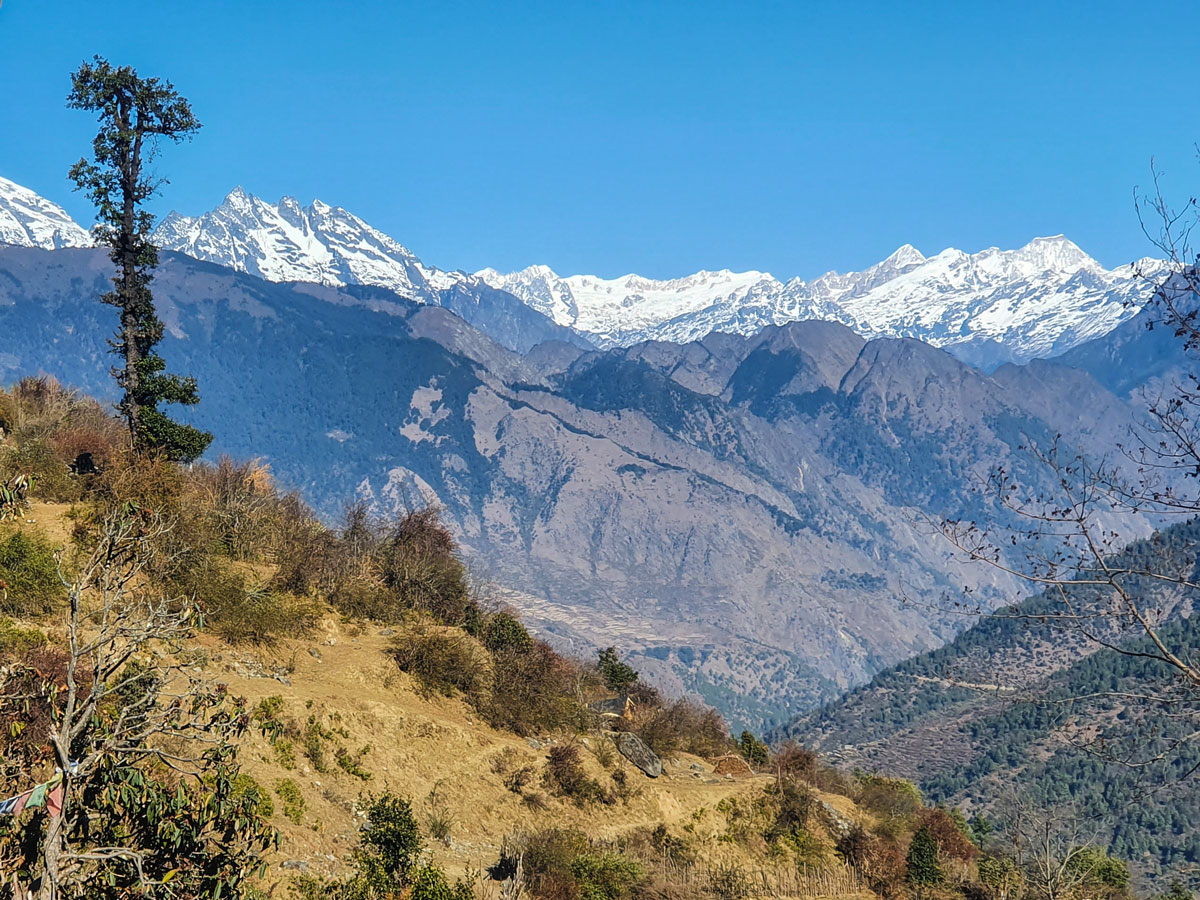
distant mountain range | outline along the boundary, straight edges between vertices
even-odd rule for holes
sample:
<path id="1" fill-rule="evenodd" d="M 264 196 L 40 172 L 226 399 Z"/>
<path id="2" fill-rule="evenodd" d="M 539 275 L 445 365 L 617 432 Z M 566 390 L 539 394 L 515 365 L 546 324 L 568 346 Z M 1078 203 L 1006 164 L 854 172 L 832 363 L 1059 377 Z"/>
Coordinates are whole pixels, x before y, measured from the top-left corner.
<path id="1" fill-rule="evenodd" d="M 1005 362 L 1052 357 L 1108 332 L 1133 314 L 1148 294 L 1149 280 L 1134 273 L 1155 274 L 1158 263 L 1148 260 L 1108 271 L 1065 237 L 1037 238 L 1018 250 L 988 249 L 972 255 L 950 248 L 928 259 L 909 244 L 862 272 L 781 281 L 764 272 L 704 271 L 673 280 L 652 280 L 633 274 L 610 280 L 587 275 L 559 276 L 546 266 L 532 266 L 517 273 L 444 271 L 425 264 L 402 244 L 343 209 L 317 201 L 306 207 L 288 196 L 272 205 L 237 188 L 211 211 L 192 218 L 171 212 L 153 235 L 159 246 L 273 281 L 382 287 L 419 302 L 445 306 L 510 348 L 523 352 L 546 340 L 609 348 L 655 340 L 686 343 L 716 332 L 752 335 L 766 326 L 814 319 L 844 323 L 864 337 L 913 337 L 944 349 L 987 371 Z M 10 182 L 0 181 L 0 243 L 49 248 L 86 245 L 86 234 L 60 208 Z"/>

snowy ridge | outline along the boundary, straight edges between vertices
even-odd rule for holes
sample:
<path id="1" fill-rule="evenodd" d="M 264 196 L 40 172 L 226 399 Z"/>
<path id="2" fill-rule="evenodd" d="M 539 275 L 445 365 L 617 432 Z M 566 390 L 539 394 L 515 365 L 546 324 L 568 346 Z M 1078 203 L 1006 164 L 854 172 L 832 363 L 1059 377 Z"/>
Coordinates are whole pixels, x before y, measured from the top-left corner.
<path id="1" fill-rule="evenodd" d="M 85 247 L 93 245 L 88 231 L 77 224 L 62 207 L 7 179 L 0 177 L 0 244 L 4 244 L 52 250 L 68 247 Z"/>
<path id="2" fill-rule="evenodd" d="M 766 326 L 807 319 L 834 320 L 850 326 L 864 336 L 912 337 L 954 350 L 995 341 L 1004 351 L 984 351 L 990 362 L 1053 355 L 1110 330 L 1137 311 L 1137 303 L 1150 291 L 1150 281 L 1135 277 L 1135 268 L 1153 271 L 1155 263 L 1150 260 L 1108 271 L 1063 235 L 1035 239 L 1016 251 L 991 248 L 972 255 L 950 248 L 929 259 L 909 244 L 863 272 L 841 274 L 832 271 L 810 282 L 795 278 L 785 283 L 764 272 L 701 272 L 686 278 L 656 281 L 633 275 L 608 280 L 590 276 L 561 277 L 543 265 L 506 275 L 487 268 L 475 274 L 494 287 L 514 294 L 560 323 L 584 332 L 601 346 L 627 346 L 645 340 L 686 342 L 716 331 L 751 334 Z"/>
<path id="3" fill-rule="evenodd" d="M 316 200 L 306 208 L 288 196 L 273 206 L 238 187 L 213 210 L 196 217 L 170 213 L 152 235 L 159 246 L 276 282 L 301 281 L 337 286 L 362 284 L 385 288 L 420 302 L 447 306 L 513 347 L 530 347 L 539 340 L 562 339 L 604 347 L 628 346 L 647 340 L 687 343 L 716 331 L 752 334 L 765 327 L 814 318 L 847 324 L 863 336 L 915 337 L 983 366 L 1053 356 L 1110 331 L 1135 313 L 1152 288 L 1153 278 L 1138 278 L 1137 270 L 1152 276 L 1160 264 L 1149 259 L 1108 271 L 1063 235 L 1035 239 L 1017 250 L 987 249 L 971 255 L 951 248 L 928 258 L 909 244 L 862 272 L 829 273 L 807 282 L 796 277 L 784 282 L 765 272 L 703 271 L 684 277 L 657 281 L 634 274 L 608 279 L 587 275 L 560 276 L 543 264 L 506 274 L 487 267 L 473 275 L 430 267 L 399 242 L 345 210 Z M 0 242 L 50 249 L 90 245 L 90 237 L 60 206 L 0 177 Z"/>
<path id="4" fill-rule="evenodd" d="M 434 302 L 437 291 L 470 279 L 463 275 L 451 275 L 426 266 L 407 248 L 345 210 L 316 201 L 304 208 L 294 198 L 285 197 L 274 206 L 237 187 L 215 209 L 195 218 L 171 212 L 154 231 L 154 240 L 159 246 L 277 282 L 305 281 L 334 286 L 361 284 L 383 287 L 416 300 Z"/>

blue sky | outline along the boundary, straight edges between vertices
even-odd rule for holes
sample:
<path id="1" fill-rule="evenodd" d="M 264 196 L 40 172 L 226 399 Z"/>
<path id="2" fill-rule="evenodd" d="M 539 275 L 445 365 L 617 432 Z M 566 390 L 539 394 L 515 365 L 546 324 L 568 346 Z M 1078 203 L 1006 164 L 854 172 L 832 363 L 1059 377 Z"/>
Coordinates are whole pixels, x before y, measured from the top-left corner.
<path id="1" fill-rule="evenodd" d="M 1019 246 L 1033 236 L 1064 232 L 1105 264 L 1114 266 L 1150 252 L 1133 213 L 1132 191 L 1147 182 L 1152 155 L 1182 198 L 1200 182 L 1195 104 L 1200 62 L 1177 38 L 1200 20 L 1194 0 L 1162 0 L 1147 10 L 1134 3 L 780 3 L 640 2 L 477 3 L 459 2 L 151 2 L 76 0 L 4 0 L 0 13 L 0 173 L 62 203 L 81 221 L 90 221 L 86 201 L 70 193 L 64 172 L 87 148 L 93 123 L 63 106 L 70 71 L 93 53 L 172 79 L 206 125 L 192 145 L 166 148 L 158 169 L 171 179 L 154 209 L 197 213 L 215 205 L 236 184 L 273 201 L 285 194 L 344 205 L 441 268 L 519 268 L 537 261 L 566 274 L 674 276 L 703 268 L 764 269 L 781 277 L 862 268 L 909 241 L 924 251 Z"/>

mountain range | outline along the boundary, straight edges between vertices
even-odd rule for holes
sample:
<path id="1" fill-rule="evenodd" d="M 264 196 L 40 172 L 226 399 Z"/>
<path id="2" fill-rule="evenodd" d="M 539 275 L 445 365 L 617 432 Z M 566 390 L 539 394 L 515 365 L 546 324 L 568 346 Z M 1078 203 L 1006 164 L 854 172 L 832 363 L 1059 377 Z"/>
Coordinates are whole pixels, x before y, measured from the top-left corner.
<path id="1" fill-rule="evenodd" d="M 862 272 L 828 273 L 808 282 L 795 277 L 783 282 L 764 272 L 702 271 L 679 279 L 655 280 L 633 274 L 611 279 L 587 275 L 560 276 L 543 264 L 505 275 L 489 267 L 473 274 L 428 266 L 402 244 L 343 209 L 317 201 L 305 207 L 289 196 L 272 205 L 237 187 L 215 209 L 195 217 L 170 212 L 153 236 L 159 246 L 273 281 L 382 287 L 419 302 L 445 306 L 510 348 L 523 353 L 542 341 L 557 340 L 582 346 L 625 347 L 650 340 L 686 343 L 716 332 L 752 335 L 766 326 L 813 319 L 841 322 L 865 337 L 911 337 L 944 348 L 965 361 L 989 370 L 1005 362 L 1051 357 L 1108 332 L 1132 315 L 1145 299 L 1160 267 L 1149 259 L 1108 271 L 1063 235 L 1035 239 L 1015 251 L 990 248 L 971 255 L 951 248 L 927 258 L 909 244 Z M 48 248 L 86 245 L 86 235 L 60 208 L 9 182 L 0 182 L 0 238 L 4 243 Z"/>
<path id="2" fill-rule="evenodd" d="M 190 252 L 163 252 L 154 295 L 166 327 L 164 354 L 173 369 L 197 375 L 204 396 L 194 420 L 217 433 L 216 452 L 265 454 L 277 475 L 334 520 L 345 497 L 357 493 L 385 511 L 439 503 L 478 573 L 558 644 L 580 651 L 617 644 L 660 684 L 705 696 L 738 723 L 762 727 L 815 707 L 894 663 L 944 643 L 963 627 L 960 617 L 929 613 L 935 599 L 968 586 L 991 607 L 1011 601 L 1017 586 L 991 570 L 962 566 L 923 523 L 945 516 L 1000 516 L 972 480 L 995 465 L 1004 465 L 1034 489 L 1048 477 L 1021 448 L 1062 434 L 1083 452 L 1108 450 L 1139 415 L 1132 385 L 1107 387 L 1086 370 L 1039 361 L 984 372 L 927 343 L 907 337 L 866 339 L 844 323 L 812 320 L 767 326 L 751 334 L 715 331 L 685 343 L 654 341 L 601 348 L 479 276 L 436 271 L 345 212 L 319 204 L 271 206 L 234 192 L 221 215 L 163 222 Z M 94 299 L 105 290 L 111 265 L 101 249 L 47 249 L 45 226 L 26 222 L 19 245 L 0 249 L 0 381 L 44 370 L 99 396 L 113 396 L 106 339 L 115 327 L 114 311 Z M 1020 259 L 998 253 L 991 264 L 997 273 L 1072 266 L 1081 285 L 1087 257 L 1051 240 Z M 1100 359 L 1099 378 L 1142 345 L 1136 318 L 1111 333 L 1131 336 L 1111 352 L 1084 343 L 1075 352 Z M 913 251 L 877 274 L 883 286 L 926 268 Z M 1142 519 L 1129 533 L 1148 534 L 1153 523 Z M 318 255 L 327 262 L 322 271 L 304 268 Z M 362 283 L 387 273 L 389 286 Z"/>

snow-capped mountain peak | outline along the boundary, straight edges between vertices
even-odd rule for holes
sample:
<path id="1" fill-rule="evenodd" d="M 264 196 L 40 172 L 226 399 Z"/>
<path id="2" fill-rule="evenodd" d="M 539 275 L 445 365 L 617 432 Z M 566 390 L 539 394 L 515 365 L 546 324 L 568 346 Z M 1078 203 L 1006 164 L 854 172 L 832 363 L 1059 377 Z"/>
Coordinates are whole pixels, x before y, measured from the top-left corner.
<path id="1" fill-rule="evenodd" d="M 93 245 L 87 230 L 76 223 L 62 207 L 7 179 L 0 177 L 0 244 L 5 244 L 53 250 L 68 247 L 85 247 Z"/>
<path id="2" fill-rule="evenodd" d="M 1016 250 L 988 249 L 972 254 L 950 247 L 928 258 L 910 243 L 900 247 L 887 258 L 859 272 L 829 272 L 809 282 L 795 277 L 785 283 L 764 272 L 700 271 L 691 276 L 657 281 L 632 274 L 609 280 L 592 276 L 559 276 L 546 266 L 535 266 L 507 275 L 488 268 L 476 274 L 487 283 L 514 294 L 561 323 L 582 331 L 601 346 L 627 345 L 650 339 L 686 342 L 716 331 L 751 333 L 764 327 L 805 319 L 835 320 L 851 326 L 865 336 L 906 336 L 958 350 L 966 357 L 986 363 L 1051 355 L 1106 332 L 1134 313 L 1149 285 L 1128 266 L 1109 272 L 1063 235 L 1036 238 Z"/>

